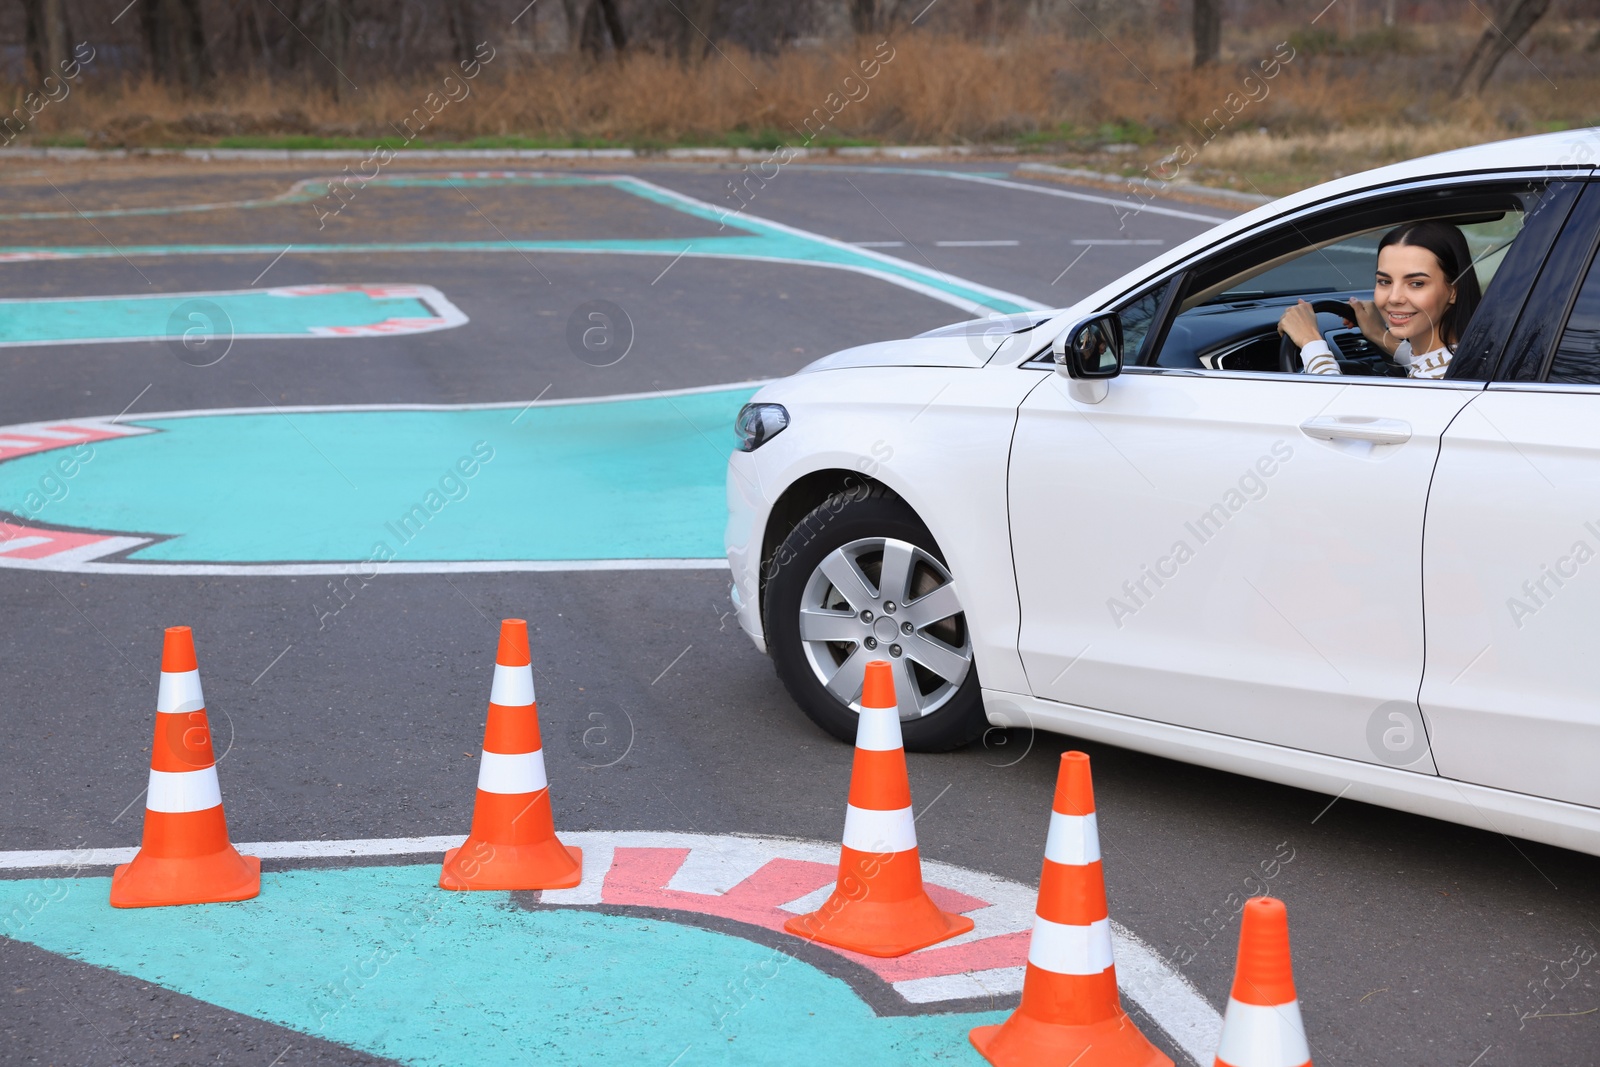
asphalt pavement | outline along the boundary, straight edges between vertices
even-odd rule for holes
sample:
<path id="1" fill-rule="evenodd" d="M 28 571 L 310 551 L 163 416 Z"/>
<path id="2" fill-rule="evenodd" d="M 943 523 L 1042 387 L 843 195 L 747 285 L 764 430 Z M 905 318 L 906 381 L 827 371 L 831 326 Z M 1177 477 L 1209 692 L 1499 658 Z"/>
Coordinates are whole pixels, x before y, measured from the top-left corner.
<path id="1" fill-rule="evenodd" d="M 136 845 L 163 626 L 193 626 L 234 840 L 303 841 L 464 833 L 500 618 L 528 618 L 556 822 L 563 831 L 654 831 L 837 840 L 852 754 L 806 721 L 731 617 L 725 570 L 381 574 L 329 618 L 327 577 L 74 573 L 0 568 L 0 604 L 10 621 L 0 651 L 0 851 Z M 968 316 L 948 302 L 856 274 L 786 262 L 573 251 L 373 251 L 358 246 L 418 242 L 707 239 L 708 220 L 584 186 L 366 189 L 320 232 L 307 200 L 179 214 L 78 214 L 271 199 L 324 169 L 150 165 L 0 172 L 16 196 L 3 211 L 57 213 L 47 220 L 0 219 L 0 246 L 112 250 L 94 259 L 0 259 L 0 298 L 23 299 L 378 283 L 434 286 L 471 320 L 462 327 L 386 337 L 239 340 L 218 363 L 196 367 L 166 341 L 0 347 L 0 424 L 209 409 L 549 401 L 677 390 L 778 377 L 840 347 L 903 336 Z M 967 751 L 910 757 L 923 856 L 1034 885 L 1059 752 L 1078 746 L 1092 755 L 1111 916 L 1155 949 L 1220 1011 L 1231 983 L 1238 906 L 1263 879 L 1289 905 L 1300 999 L 1316 1063 L 1505 1065 L 1600 1063 L 1600 859 L 1053 735 L 995 731 Z M 1105 190 L 1031 182 L 1003 163 L 793 167 L 734 199 L 740 168 L 656 165 L 628 169 L 658 187 L 995 288 L 1046 306 L 1062 306 L 1207 227 L 1229 209 L 1176 202 L 1121 224 Z M 369 1054 L 102 967 L 0 936 L 0 1063 L 366 1063 Z M 623 309 L 632 347 L 610 366 L 568 343 L 573 316 L 598 299 Z M 285 247 L 283 254 L 200 254 L 182 247 L 233 243 Z M 122 255 L 118 248 L 173 245 L 173 254 Z M 334 256 L 305 249 L 335 240 L 352 249 Z M 268 859 L 268 872 L 308 865 Z"/>

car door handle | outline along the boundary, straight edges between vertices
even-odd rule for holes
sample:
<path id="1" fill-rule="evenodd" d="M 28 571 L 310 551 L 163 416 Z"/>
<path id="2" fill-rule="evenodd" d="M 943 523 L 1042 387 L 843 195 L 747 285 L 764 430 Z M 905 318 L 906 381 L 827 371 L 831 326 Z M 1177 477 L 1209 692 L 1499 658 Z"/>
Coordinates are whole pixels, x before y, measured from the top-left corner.
<path id="1" fill-rule="evenodd" d="M 1310 437 L 1328 440 L 1357 440 L 1371 442 L 1375 444 L 1400 444 L 1409 440 L 1412 432 L 1409 424 L 1401 420 L 1362 416 L 1315 416 L 1300 424 L 1302 431 Z"/>

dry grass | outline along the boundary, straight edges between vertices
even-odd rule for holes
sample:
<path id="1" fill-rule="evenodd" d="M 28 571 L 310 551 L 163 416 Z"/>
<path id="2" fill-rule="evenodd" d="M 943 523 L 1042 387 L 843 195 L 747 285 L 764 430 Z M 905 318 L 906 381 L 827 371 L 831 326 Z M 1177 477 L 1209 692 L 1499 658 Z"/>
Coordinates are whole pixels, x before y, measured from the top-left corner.
<path id="1" fill-rule="evenodd" d="M 870 81 L 857 69 L 876 41 L 762 57 L 733 52 L 692 66 L 650 54 L 597 64 L 574 57 L 501 53 L 470 86 L 471 94 L 430 118 L 422 140 L 485 145 L 762 145 L 817 143 L 1010 143 L 1059 161 L 1131 173 L 1187 144 L 1197 156 L 1184 175 L 1194 180 L 1279 192 L 1329 176 L 1435 150 L 1543 130 L 1600 123 L 1600 64 L 1570 43 L 1589 37 L 1588 27 L 1544 27 L 1531 52 L 1536 68 L 1512 55 L 1486 97 L 1453 104 L 1446 95 L 1453 67 L 1471 37 L 1449 27 L 1366 45 L 1301 40 L 1296 54 L 1271 81 L 1246 82 L 1246 76 L 1288 36 L 1265 29 L 1234 45 L 1230 61 L 1199 73 L 1188 68 L 1186 44 L 1032 36 L 990 45 L 918 32 L 895 37 L 893 56 Z M 187 98 L 146 80 L 84 82 L 66 101 L 46 107 L 22 142 L 134 147 L 183 144 L 397 145 L 396 125 L 443 85 L 443 73 L 364 84 L 357 90 L 243 80 L 225 81 L 206 99 Z M 837 110 L 818 134 L 818 116 Z"/>

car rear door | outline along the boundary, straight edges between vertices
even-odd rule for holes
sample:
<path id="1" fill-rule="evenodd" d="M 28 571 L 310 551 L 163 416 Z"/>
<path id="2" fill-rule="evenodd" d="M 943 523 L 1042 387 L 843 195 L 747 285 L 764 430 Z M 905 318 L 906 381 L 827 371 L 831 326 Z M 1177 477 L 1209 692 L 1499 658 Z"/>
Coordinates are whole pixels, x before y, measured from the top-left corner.
<path id="1" fill-rule="evenodd" d="M 1566 224 L 1506 345 L 1497 380 L 1471 403 L 1445 434 L 1430 497 L 1424 555 L 1428 659 L 1420 698 L 1440 774 L 1446 777 L 1573 803 L 1600 805 L 1600 444 L 1600 185 L 1589 185 Z"/>

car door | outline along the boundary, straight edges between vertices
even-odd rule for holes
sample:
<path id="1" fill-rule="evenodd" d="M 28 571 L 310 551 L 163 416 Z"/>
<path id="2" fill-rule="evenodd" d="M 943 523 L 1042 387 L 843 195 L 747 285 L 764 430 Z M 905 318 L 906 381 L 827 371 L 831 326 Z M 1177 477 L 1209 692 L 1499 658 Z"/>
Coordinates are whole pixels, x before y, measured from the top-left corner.
<path id="1" fill-rule="evenodd" d="M 1524 188 L 1491 190 L 1480 183 L 1455 206 L 1428 189 L 1426 202 L 1398 195 L 1324 209 L 1226 252 L 1176 275 L 1125 305 L 1136 322 L 1151 301 L 1170 304 L 1129 367 L 1099 403 L 1079 403 L 1058 375 L 1031 393 L 1020 409 L 1010 473 L 1013 544 L 1021 601 L 1019 649 L 1034 696 L 1354 759 L 1434 771 L 1416 698 L 1425 667 L 1421 567 L 1425 508 L 1441 435 L 1484 383 L 1210 370 L 1191 347 L 1217 319 L 1215 301 L 1182 310 L 1181 294 L 1229 272 L 1248 274 L 1250 256 L 1308 290 L 1369 291 L 1375 260 L 1356 238 L 1412 217 L 1484 215 L 1487 196 L 1514 196 L 1527 220 L 1547 197 Z M 1516 297 L 1528 257 L 1543 258 L 1521 240 L 1496 252 L 1498 268 L 1479 315 Z M 1291 298 L 1263 297 L 1226 302 L 1229 315 L 1266 315 L 1267 329 Z M 1286 240 L 1314 244 L 1319 250 L 1283 264 Z M 1458 350 L 1464 365 L 1483 342 L 1470 327 Z M 1239 342 L 1222 338 L 1212 351 L 1243 351 Z"/>
<path id="2" fill-rule="evenodd" d="M 1596 234 L 1600 229 L 1600 187 L 1590 186 L 1557 243 L 1508 345 L 1505 369 L 1446 432 L 1429 506 L 1424 558 L 1428 660 L 1421 697 L 1439 770 L 1446 777 L 1573 803 L 1600 806 L 1600 554 L 1600 265 L 1596 256 Z"/>

